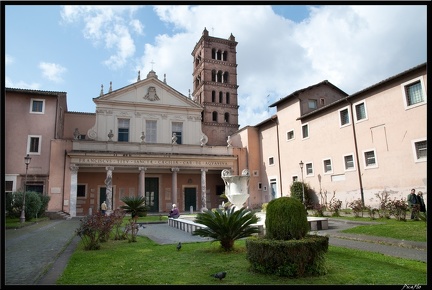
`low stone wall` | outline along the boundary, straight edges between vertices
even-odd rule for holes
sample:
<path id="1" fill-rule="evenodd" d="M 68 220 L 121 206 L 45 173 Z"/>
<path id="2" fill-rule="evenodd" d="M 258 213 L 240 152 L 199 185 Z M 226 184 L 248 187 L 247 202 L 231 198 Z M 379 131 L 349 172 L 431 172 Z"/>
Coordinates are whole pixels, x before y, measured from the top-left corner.
<path id="1" fill-rule="evenodd" d="M 179 229 L 192 234 L 195 230 L 200 228 L 204 228 L 207 226 L 197 223 L 190 219 L 179 218 L 175 219 L 170 217 L 168 220 L 168 225 L 175 228 Z M 311 231 L 325 230 L 328 229 L 328 218 L 320 217 L 307 217 L 310 227 Z M 262 215 L 260 222 L 256 225 L 259 229 L 259 236 L 265 235 L 265 219 L 262 219 Z"/>

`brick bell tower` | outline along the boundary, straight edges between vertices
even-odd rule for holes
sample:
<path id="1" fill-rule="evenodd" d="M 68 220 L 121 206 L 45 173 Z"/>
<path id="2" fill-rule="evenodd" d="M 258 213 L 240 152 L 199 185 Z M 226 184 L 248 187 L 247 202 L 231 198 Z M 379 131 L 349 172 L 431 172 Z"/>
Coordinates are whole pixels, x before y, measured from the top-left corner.
<path id="1" fill-rule="evenodd" d="M 232 33 L 228 39 L 224 39 L 210 36 L 206 28 L 205 28 L 200 39 L 195 46 L 192 53 L 193 59 L 193 99 L 204 107 L 201 120 L 203 133 L 208 137 L 207 145 L 227 145 L 227 138 L 239 129 L 238 120 L 237 68 L 236 57 L 236 49 L 237 43 Z"/>

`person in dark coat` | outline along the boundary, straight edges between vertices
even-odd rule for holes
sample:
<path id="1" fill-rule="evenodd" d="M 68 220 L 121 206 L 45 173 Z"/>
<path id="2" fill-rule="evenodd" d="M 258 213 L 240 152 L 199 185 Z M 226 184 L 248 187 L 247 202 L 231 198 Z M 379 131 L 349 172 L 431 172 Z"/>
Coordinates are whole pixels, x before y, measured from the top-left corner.
<path id="1" fill-rule="evenodd" d="M 419 207 L 417 201 L 417 197 L 415 191 L 415 189 L 412 189 L 410 194 L 409 194 L 407 198 L 408 204 L 411 209 L 411 219 L 418 219 L 417 212 L 418 214 Z"/>
<path id="2" fill-rule="evenodd" d="M 426 213 L 425 202 L 424 203 L 423 195 L 422 191 L 418 191 L 417 196 L 417 202 L 419 206 L 419 211 L 425 213 Z"/>

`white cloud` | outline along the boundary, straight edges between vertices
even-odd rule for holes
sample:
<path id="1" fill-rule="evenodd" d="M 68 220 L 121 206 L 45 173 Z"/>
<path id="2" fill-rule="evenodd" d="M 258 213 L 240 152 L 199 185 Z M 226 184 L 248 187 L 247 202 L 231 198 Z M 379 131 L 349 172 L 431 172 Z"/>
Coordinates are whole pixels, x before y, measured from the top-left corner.
<path id="1" fill-rule="evenodd" d="M 59 82 L 63 81 L 62 77 L 60 76 L 67 71 L 66 68 L 65 68 L 58 64 L 53 63 L 41 62 L 40 61 L 39 67 L 42 71 L 43 76 L 48 79 L 55 82 Z"/>
<path id="2" fill-rule="evenodd" d="M 135 44 L 131 34 L 136 32 L 139 36 L 143 34 L 143 26 L 139 19 L 134 18 L 135 13 L 141 6 L 128 5 L 128 6 L 78 6 L 64 6 L 61 12 L 61 16 L 64 23 L 84 22 L 84 29 L 83 31 L 84 37 L 92 41 L 95 46 L 103 45 L 113 53 L 108 59 L 102 62 L 110 69 L 115 70 L 123 67 L 127 62 L 135 53 Z"/>
<path id="3" fill-rule="evenodd" d="M 38 83 L 28 83 L 23 81 L 13 82 L 9 77 L 5 77 L 5 87 L 12 88 L 28 89 L 39 90 L 41 89 L 41 85 Z"/>

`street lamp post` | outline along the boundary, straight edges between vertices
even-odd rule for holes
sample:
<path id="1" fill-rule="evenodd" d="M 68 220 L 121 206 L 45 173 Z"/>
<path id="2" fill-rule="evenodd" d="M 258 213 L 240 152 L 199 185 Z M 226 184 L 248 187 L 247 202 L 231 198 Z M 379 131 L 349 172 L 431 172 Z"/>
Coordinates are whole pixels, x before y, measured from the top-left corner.
<path id="1" fill-rule="evenodd" d="M 25 160 L 26 169 L 25 180 L 24 188 L 23 199 L 23 204 L 20 218 L 20 222 L 23 223 L 25 222 L 25 205 L 26 191 L 27 179 L 28 165 L 29 165 L 31 161 L 31 158 L 28 153 L 24 158 Z"/>
<path id="2" fill-rule="evenodd" d="M 304 164 L 301 160 L 299 164 L 301 170 L 302 180 L 302 200 L 305 207 L 306 209 L 305 200 L 304 186 L 303 175 L 303 166 Z"/>

